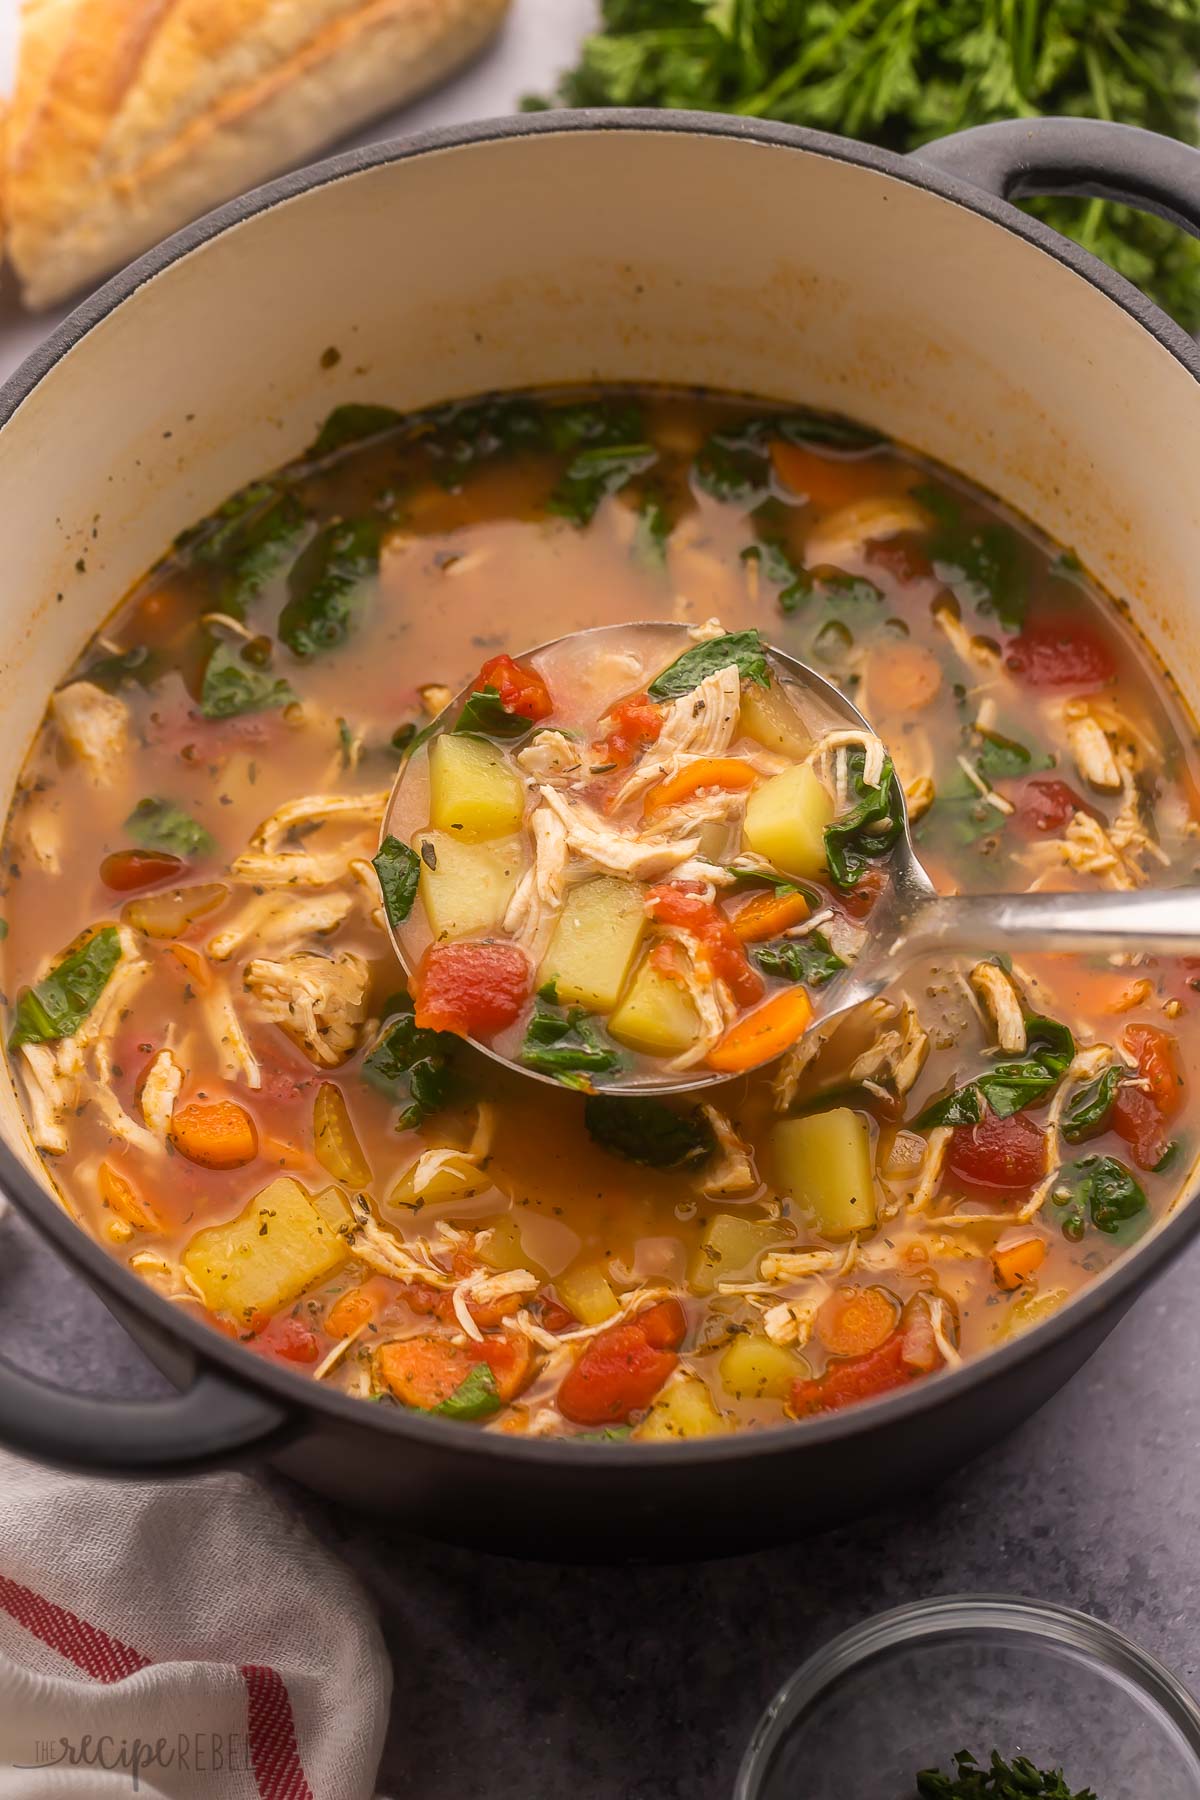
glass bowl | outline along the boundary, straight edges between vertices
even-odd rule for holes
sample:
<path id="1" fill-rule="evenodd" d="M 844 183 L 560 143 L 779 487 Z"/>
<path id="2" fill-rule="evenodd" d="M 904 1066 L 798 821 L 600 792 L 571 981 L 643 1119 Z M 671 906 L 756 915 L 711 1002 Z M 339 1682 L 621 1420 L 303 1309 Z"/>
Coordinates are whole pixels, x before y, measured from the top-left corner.
<path id="1" fill-rule="evenodd" d="M 1006 1760 L 1025 1755 L 1040 1769 L 1062 1768 L 1070 1792 L 1091 1787 L 1099 1800 L 1200 1800 L 1200 1707 L 1169 1670 L 1117 1631 L 1082 1613 L 1032 1601 L 989 1596 L 959 1596 L 919 1601 L 868 1619 L 827 1644 L 798 1670 L 773 1699 L 758 1724 L 739 1771 L 734 1800 L 915 1800 L 915 1772 L 932 1767 L 953 1775 L 955 1752 L 968 1749 L 986 1766 L 994 1747 Z"/>

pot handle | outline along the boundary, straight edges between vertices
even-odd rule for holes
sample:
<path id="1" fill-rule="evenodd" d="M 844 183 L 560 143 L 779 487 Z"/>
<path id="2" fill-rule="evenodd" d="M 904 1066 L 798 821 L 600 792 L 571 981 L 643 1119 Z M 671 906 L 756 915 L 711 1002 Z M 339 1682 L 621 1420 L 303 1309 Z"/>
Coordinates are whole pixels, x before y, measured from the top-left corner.
<path id="1" fill-rule="evenodd" d="M 1010 201 L 1042 195 L 1095 197 L 1120 202 L 1164 218 L 1200 237 L 1200 150 L 1163 135 L 1139 127 L 1086 118 L 1052 117 L 988 123 L 935 141 L 911 153 L 914 160 Z"/>
<path id="2" fill-rule="evenodd" d="M 40 1462 L 88 1473 L 146 1477 L 190 1474 L 264 1448 L 285 1433 L 290 1421 L 288 1411 L 207 1367 L 199 1367 L 186 1390 L 160 1399 L 129 1401 L 80 1395 L 43 1380 L 0 1358 L 0 1444 Z"/>

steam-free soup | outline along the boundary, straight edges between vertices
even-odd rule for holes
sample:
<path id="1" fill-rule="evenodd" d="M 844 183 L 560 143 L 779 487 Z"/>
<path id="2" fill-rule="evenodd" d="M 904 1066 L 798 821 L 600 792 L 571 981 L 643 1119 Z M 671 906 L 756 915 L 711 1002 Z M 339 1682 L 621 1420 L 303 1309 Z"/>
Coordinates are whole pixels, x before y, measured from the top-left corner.
<path id="1" fill-rule="evenodd" d="M 1196 1049 L 1194 978 L 1184 962 L 1133 956 L 950 960 L 923 967 L 825 1041 L 810 1032 L 773 1064 L 688 1101 L 589 1092 L 587 1049 L 678 1057 L 621 1042 L 618 1014 L 645 967 L 655 976 L 634 1028 L 661 1034 L 711 1003 L 735 1026 L 742 969 L 799 1011 L 868 941 L 882 873 L 876 846 L 818 835 L 809 890 L 769 841 L 732 892 L 695 869 L 651 884 L 676 949 L 623 965 L 605 1005 L 544 994 L 542 1039 L 571 1085 L 533 1083 L 416 1014 L 384 927 L 412 872 L 379 850 L 392 779 L 433 718 L 469 682 L 519 712 L 523 650 L 579 627 L 652 618 L 704 640 L 753 630 L 842 684 L 879 733 L 908 802 L 922 859 L 945 891 L 1180 884 L 1194 875 L 1194 737 L 1165 677 L 1078 563 L 954 477 L 845 420 L 714 396 L 613 391 L 489 398 L 405 418 L 376 405 L 339 408 L 298 462 L 240 491 L 183 536 L 118 608 L 51 698 L 8 822 L 5 901 L 9 1051 L 35 1144 L 78 1224 L 174 1301 L 258 1354 L 353 1394 L 514 1433 L 667 1439 L 782 1424 L 930 1379 L 1050 1315 L 1173 1205 L 1190 1156 L 1184 1104 Z M 672 702 L 617 683 L 579 740 L 587 753 L 636 769 Z M 548 931 L 607 872 L 576 842 L 549 905 Z M 531 782 L 511 848 L 513 890 L 532 867 Z M 729 844 L 744 829 L 753 785 L 719 790 Z M 848 748 L 830 774 L 836 810 L 865 784 Z M 735 966 L 703 907 L 742 922 Z M 449 913 L 429 940 L 488 939 Z"/>

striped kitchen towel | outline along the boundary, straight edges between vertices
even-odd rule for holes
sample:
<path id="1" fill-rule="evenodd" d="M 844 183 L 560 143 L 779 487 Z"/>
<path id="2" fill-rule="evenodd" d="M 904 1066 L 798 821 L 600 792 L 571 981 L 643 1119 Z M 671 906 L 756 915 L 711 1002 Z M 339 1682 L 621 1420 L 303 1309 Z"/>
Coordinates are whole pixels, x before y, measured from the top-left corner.
<path id="1" fill-rule="evenodd" d="M 0 1452 L 0 1800 L 218 1800 L 370 1800 L 387 1725 L 391 1670 L 369 1603 L 354 1579 L 248 1475 L 218 1473 L 176 1482 L 108 1482 L 59 1474 Z"/>

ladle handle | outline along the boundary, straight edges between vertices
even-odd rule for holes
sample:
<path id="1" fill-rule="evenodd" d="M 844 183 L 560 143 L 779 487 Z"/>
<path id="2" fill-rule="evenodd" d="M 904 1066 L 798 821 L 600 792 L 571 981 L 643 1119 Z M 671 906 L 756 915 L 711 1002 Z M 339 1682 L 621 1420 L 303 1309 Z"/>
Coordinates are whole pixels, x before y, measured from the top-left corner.
<path id="1" fill-rule="evenodd" d="M 1035 949 L 1047 952 L 1098 952 L 1200 953 L 1200 891 L 1200 887 L 1165 890 L 1082 894 L 1059 892 L 935 897 L 919 907 L 895 952 L 904 961 L 937 950 L 988 952 Z"/>

